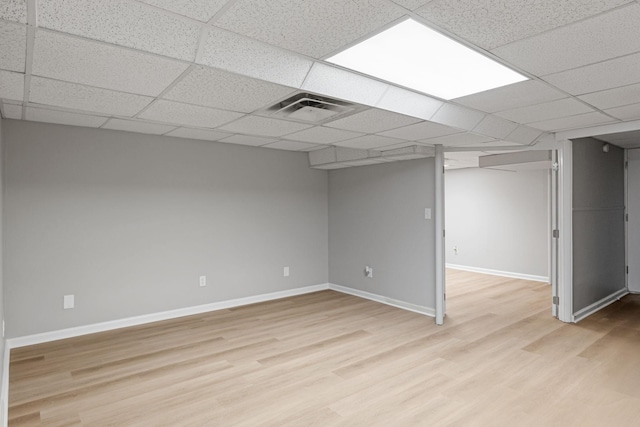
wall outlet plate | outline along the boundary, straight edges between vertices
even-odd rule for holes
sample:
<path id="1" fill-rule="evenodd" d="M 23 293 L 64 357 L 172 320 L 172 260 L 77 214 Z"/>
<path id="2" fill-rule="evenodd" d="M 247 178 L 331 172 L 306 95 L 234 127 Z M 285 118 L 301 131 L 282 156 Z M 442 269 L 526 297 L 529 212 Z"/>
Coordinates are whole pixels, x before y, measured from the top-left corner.
<path id="1" fill-rule="evenodd" d="M 199 279 L 199 286 L 201 287 L 205 287 L 207 283 L 206 282 L 206 276 L 200 276 Z"/>
<path id="2" fill-rule="evenodd" d="M 290 270 L 288 266 L 285 266 L 283 270 L 283 273 L 284 277 L 289 277 L 290 273 Z"/>
<path id="3" fill-rule="evenodd" d="M 373 268 L 369 266 L 365 266 L 365 276 L 368 278 L 373 278 Z"/>

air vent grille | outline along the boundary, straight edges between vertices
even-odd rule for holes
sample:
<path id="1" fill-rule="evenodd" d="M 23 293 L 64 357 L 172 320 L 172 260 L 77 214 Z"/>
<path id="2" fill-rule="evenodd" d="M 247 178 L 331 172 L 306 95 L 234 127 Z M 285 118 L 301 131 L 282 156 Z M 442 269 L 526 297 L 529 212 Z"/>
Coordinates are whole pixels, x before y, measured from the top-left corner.
<path id="1" fill-rule="evenodd" d="M 356 111 L 356 105 L 345 102 L 307 93 L 301 93 L 282 101 L 267 109 L 268 113 L 279 118 L 317 124 L 336 119 L 337 118 Z"/>

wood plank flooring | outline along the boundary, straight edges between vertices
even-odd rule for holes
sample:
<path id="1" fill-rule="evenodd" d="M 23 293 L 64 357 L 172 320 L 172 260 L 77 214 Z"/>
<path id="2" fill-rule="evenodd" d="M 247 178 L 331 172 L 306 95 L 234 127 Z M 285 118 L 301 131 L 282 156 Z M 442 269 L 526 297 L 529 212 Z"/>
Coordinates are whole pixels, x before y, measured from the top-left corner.
<path id="1" fill-rule="evenodd" d="M 11 350 L 9 426 L 19 426 L 531 426 L 640 426 L 640 296 L 630 296 L 576 325 L 564 324 L 550 317 L 550 287 L 546 284 L 449 270 L 446 326 L 436 327 L 431 318 L 329 290 L 291 298 Z"/>

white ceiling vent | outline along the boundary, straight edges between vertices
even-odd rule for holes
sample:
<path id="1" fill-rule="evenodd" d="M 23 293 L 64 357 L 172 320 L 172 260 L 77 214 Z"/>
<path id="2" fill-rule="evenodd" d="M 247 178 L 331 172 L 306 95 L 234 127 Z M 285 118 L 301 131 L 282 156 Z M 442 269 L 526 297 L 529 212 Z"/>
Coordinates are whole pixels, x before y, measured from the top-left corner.
<path id="1" fill-rule="evenodd" d="M 306 123 L 320 124 L 354 112 L 361 107 L 346 102 L 306 93 L 300 93 L 266 109 L 271 115 L 283 119 L 305 122 Z"/>

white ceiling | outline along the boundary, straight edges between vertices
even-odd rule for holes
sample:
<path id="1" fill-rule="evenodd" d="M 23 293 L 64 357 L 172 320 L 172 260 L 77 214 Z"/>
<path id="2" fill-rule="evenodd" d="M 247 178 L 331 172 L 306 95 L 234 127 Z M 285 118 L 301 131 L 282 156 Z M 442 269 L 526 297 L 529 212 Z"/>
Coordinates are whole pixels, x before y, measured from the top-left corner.
<path id="1" fill-rule="evenodd" d="M 640 119 L 640 1 L 623 0 L 511 0 L 321 0 L 0 0 L 0 111 L 2 117 L 223 142 L 287 150 L 310 151 L 332 146 L 383 152 L 413 145 L 430 147 L 435 144 L 478 151 L 450 154 L 451 168 L 472 166 L 486 147 L 529 146 L 551 133 L 636 121 Z M 527 75 L 531 80 L 452 100 L 448 102 L 336 67 L 324 59 L 406 18 L 418 20 Z M 343 115 L 317 125 L 274 117 L 267 108 L 299 92 L 313 93 L 357 104 L 351 115 Z M 626 144 L 638 135 L 617 138 Z"/>

